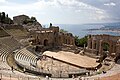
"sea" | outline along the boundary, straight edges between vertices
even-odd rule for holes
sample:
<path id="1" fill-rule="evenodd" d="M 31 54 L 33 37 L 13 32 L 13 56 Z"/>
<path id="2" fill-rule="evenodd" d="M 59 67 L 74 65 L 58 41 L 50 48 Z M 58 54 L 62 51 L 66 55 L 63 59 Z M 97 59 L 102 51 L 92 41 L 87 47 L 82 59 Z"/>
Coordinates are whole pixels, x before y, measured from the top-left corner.
<path id="1" fill-rule="evenodd" d="M 71 33 L 75 36 L 79 36 L 79 38 L 81 38 L 87 35 L 91 35 L 89 34 L 93 35 L 102 34 L 106 34 L 116 36 L 120 36 L 120 33 L 118 32 L 112 31 L 98 30 L 90 30 L 93 29 L 98 29 L 104 27 L 104 25 L 98 25 L 94 24 L 96 25 L 92 24 L 53 24 L 53 26 L 59 26 L 60 29 L 64 29 L 65 30 L 69 32 L 67 33 Z M 48 25 L 45 25 L 45 27 L 48 27 Z"/>

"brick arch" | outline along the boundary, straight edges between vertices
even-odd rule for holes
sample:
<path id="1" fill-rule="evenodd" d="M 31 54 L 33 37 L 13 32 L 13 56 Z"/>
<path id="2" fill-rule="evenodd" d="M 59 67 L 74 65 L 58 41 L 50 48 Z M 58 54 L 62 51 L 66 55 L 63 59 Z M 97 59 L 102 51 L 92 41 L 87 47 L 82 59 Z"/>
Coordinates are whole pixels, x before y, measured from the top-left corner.
<path id="1" fill-rule="evenodd" d="M 101 48 L 102 52 L 100 53 L 104 53 L 105 49 L 104 51 L 104 44 L 108 44 L 109 48 L 108 51 L 110 55 L 111 53 L 111 45 L 113 44 L 109 43 L 112 41 L 103 41 L 101 45 Z M 112 52 L 113 52 L 113 51 L 112 50 Z"/>
<path id="2" fill-rule="evenodd" d="M 104 43 L 105 44 L 108 44 L 110 46 L 112 43 L 112 41 L 108 40 L 109 41 L 103 40 L 102 43 L 102 47 Z"/>
<path id="3" fill-rule="evenodd" d="M 111 53 L 116 53 L 117 51 L 116 47 L 118 39 L 120 39 L 119 35 L 118 37 L 114 36 L 106 35 L 93 35 L 89 37 L 88 38 L 88 48 L 87 46 L 88 51 L 91 51 L 93 53 L 98 54 L 96 53 L 101 54 L 103 53 L 103 44 L 106 43 L 109 45 L 109 55 L 111 55 Z"/>

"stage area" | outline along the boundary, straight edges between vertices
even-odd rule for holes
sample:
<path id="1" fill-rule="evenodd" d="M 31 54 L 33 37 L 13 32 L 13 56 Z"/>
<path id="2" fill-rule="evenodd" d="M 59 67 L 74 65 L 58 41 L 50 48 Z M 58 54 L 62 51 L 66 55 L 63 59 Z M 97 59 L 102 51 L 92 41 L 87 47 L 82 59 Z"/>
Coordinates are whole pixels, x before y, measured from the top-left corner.
<path id="1" fill-rule="evenodd" d="M 42 54 L 45 56 L 58 60 L 72 65 L 77 67 L 86 68 L 87 69 L 88 68 L 93 69 L 91 68 L 95 68 L 101 63 L 97 63 L 96 60 L 97 59 L 91 58 L 89 57 L 84 55 L 84 56 L 79 54 L 75 54 L 71 52 L 60 51 L 56 52 L 46 51 Z"/>

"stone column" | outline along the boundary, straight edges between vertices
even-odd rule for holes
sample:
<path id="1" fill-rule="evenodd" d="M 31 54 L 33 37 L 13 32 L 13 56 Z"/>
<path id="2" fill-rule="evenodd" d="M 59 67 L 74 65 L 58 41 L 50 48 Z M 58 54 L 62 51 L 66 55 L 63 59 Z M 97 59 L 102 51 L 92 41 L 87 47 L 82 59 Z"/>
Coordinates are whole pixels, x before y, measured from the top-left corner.
<path id="1" fill-rule="evenodd" d="M 97 39 L 96 44 L 96 52 L 97 50 L 96 55 L 98 55 L 99 51 L 99 41 Z"/>
<path id="2" fill-rule="evenodd" d="M 113 44 L 113 53 L 115 53 L 115 44 Z"/>
<path id="3" fill-rule="evenodd" d="M 91 41 L 92 40 L 88 39 L 88 49 L 91 49 Z"/>
<path id="4" fill-rule="evenodd" d="M 96 50 L 99 50 L 99 41 L 96 41 Z"/>
<path id="5" fill-rule="evenodd" d="M 113 51 L 113 47 L 112 44 L 113 46 L 112 42 L 110 42 L 109 47 L 109 52 L 108 56 L 110 56 Z"/>
<path id="6" fill-rule="evenodd" d="M 100 40 L 99 43 L 99 54 L 102 54 L 102 42 L 104 41 Z"/>
<path id="7" fill-rule="evenodd" d="M 85 45 L 86 46 L 84 43 L 84 49 L 86 49 Z"/>
<path id="8" fill-rule="evenodd" d="M 94 53 L 95 44 L 95 40 L 92 40 L 92 53 Z"/>
<path id="9" fill-rule="evenodd" d="M 97 42 L 98 41 L 94 40 L 94 49 L 98 48 L 97 47 Z"/>
<path id="10" fill-rule="evenodd" d="M 95 40 L 92 40 L 92 51 L 95 47 Z"/>
<path id="11" fill-rule="evenodd" d="M 117 44 L 116 47 L 116 52 L 117 54 L 120 53 L 120 44 Z"/>

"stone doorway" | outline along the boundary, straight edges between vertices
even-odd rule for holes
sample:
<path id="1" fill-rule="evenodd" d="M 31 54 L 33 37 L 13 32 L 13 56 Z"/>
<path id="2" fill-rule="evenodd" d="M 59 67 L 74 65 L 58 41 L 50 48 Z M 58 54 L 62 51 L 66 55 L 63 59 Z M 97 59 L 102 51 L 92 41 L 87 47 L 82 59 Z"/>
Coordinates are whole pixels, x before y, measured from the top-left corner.
<path id="1" fill-rule="evenodd" d="M 48 40 L 46 38 L 44 41 L 44 46 L 48 46 Z"/>

